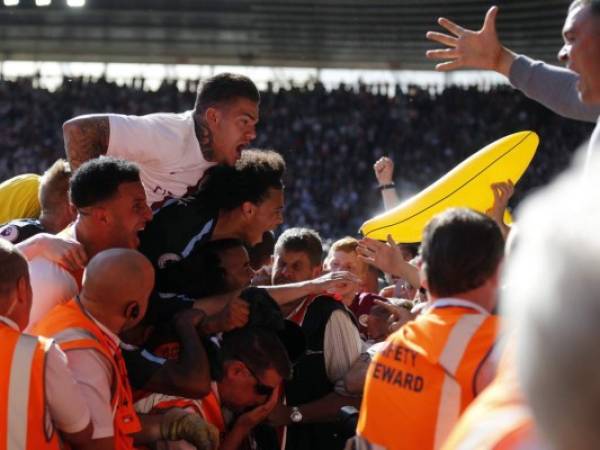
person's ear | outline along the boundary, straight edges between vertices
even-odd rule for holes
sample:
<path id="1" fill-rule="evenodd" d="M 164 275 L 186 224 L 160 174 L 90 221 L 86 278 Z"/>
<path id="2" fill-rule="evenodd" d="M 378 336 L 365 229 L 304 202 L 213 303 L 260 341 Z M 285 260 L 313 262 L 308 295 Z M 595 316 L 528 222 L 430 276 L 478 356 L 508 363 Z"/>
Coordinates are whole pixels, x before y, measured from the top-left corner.
<path id="1" fill-rule="evenodd" d="M 426 264 L 422 263 L 419 269 L 419 278 L 420 284 L 425 290 L 429 291 L 429 287 L 427 278 L 426 273 Z"/>
<path id="2" fill-rule="evenodd" d="M 256 212 L 257 208 L 255 204 L 249 201 L 245 201 L 247 202 L 242 203 L 241 207 L 242 215 L 247 219 L 252 218 Z"/>
<path id="3" fill-rule="evenodd" d="M 71 219 L 71 221 L 75 220 L 75 219 L 77 215 L 77 210 L 75 206 L 72 203 L 68 202 L 67 205 L 67 213 L 68 215 Z"/>
<path id="4" fill-rule="evenodd" d="M 110 221 L 110 216 L 108 211 L 106 207 L 100 206 L 95 206 L 90 208 L 86 214 L 91 216 L 97 222 L 104 224 L 108 224 Z"/>
<path id="5" fill-rule="evenodd" d="M 17 302 L 18 302 L 24 305 L 30 305 L 32 300 L 32 290 L 29 278 L 28 276 L 21 276 L 17 281 Z"/>
<path id="6" fill-rule="evenodd" d="M 221 113 L 218 108 L 214 107 L 211 107 L 207 108 L 204 114 L 204 118 L 205 122 L 209 125 L 216 125 L 220 122 L 221 118 Z"/>
<path id="7" fill-rule="evenodd" d="M 225 376 L 230 379 L 235 379 L 241 377 L 245 372 L 245 368 L 244 364 L 240 361 L 235 360 L 225 361 L 224 368 Z"/>
<path id="8" fill-rule="evenodd" d="M 318 277 L 322 275 L 323 272 L 322 265 L 319 264 L 312 269 L 312 277 L 313 279 Z"/>
<path id="9" fill-rule="evenodd" d="M 133 301 L 131 302 L 130 302 L 126 305 L 124 313 L 125 313 L 125 317 L 129 320 L 135 321 L 139 318 L 141 311 L 140 307 L 138 303 L 134 301 Z"/>

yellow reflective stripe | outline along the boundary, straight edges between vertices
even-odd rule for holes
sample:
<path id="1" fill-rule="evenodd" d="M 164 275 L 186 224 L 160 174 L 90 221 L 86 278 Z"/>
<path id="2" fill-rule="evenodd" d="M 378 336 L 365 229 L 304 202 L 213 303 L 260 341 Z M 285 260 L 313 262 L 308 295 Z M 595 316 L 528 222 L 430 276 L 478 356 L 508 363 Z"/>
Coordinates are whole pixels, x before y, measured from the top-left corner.
<path id="1" fill-rule="evenodd" d="M 33 361 L 38 343 L 37 337 L 22 334 L 19 338 L 16 345 L 11 365 L 8 394 L 7 429 L 7 450 L 25 450 L 27 447 L 27 431 L 31 372 Z"/>
<path id="2" fill-rule="evenodd" d="M 470 341 L 474 335 L 488 317 L 481 314 L 466 314 L 460 318 L 451 331 L 449 335 L 444 348 L 438 361 L 450 375 L 455 376 L 458 368 Z"/>
<path id="3" fill-rule="evenodd" d="M 434 444 L 434 449 L 440 448 L 448 437 L 452 429 L 456 424 L 460 415 L 461 399 L 461 387 L 455 377 L 466 350 L 471 340 L 486 319 L 487 315 L 477 314 L 467 314 L 460 318 L 451 331 L 439 359 L 439 364 L 444 368 L 445 372 L 438 408 Z"/>
<path id="4" fill-rule="evenodd" d="M 461 394 L 461 388 L 456 380 L 447 374 L 445 374 L 439 403 L 434 440 L 434 449 L 438 449 L 442 446 L 457 422 L 460 414 Z"/>
<path id="5" fill-rule="evenodd" d="M 457 449 L 462 450 L 476 450 L 482 448 L 491 448 L 500 442 L 509 431 L 513 431 L 519 424 L 526 420 L 531 418 L 531 413 L 524 407 L 519 405 L 496 411 L 487 417 L 477 421 L 469 431 L 461 443 L 457 444 Z"/>
<path id="6" fill-rule="evenodd" d="M 95 335 L 88 330 L 84 328 L 68 328 L 52 336 L 52 340 L 53 339 L 60 344 L 61 343 L 77 340 L 81 340 L 83 336 L 96 341 L 98 340 Z"/>

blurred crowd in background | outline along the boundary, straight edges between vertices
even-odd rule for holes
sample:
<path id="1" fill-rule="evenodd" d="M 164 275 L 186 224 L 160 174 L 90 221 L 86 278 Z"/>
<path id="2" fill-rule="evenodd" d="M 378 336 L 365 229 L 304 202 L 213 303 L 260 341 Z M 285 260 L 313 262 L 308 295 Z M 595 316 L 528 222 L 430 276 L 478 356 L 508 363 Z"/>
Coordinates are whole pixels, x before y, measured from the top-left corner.
<path id="1" fill-rule="evenodd" d="M 330 92 L 318 83 L 307 86 L 279 89 L 270 86 L 262 94 L 258 135 L 252 146 L 277 150 L 285 157 L 288 165 L 286 185 L 286 223 L 318 229 L 325 239 L 355 234 L 362 223 L 383 209 L 372 167 L 379 156 L 388 155 L 395 163 L 395 179 L 399 196 L 406 197 L 429 185 L 475 151 L 505 135 L 522 130 L 532 130 L 540 135 L 541 143 L 537 154 L 512 199 L 512 207 L 529 191 L 545 184 L 567 165 L 574 151 L 588 138 L 593 125 L 562 118 L 508 86 L 498 86 L 484 92 L 475 87 L 448 87 L 442 91 L 413 86 L 404 91 L 397 86 L 379 85 L 341 85 Z M 193 108 L 197 84 L 189 81 L 181 91 L 175 82 L 165 81 L 157 91 L 145 90 L 144 79 L 133 79 L 129 84 L 121 86 L 103 79 L 65 78 L 61 86 L 53 92 L 38 87 L 35 78 L 22 78 L 15 81 L 0 80 L 0 180 L 26 172 L 42 173 L 55 159 L 64 155 L 61 126 L 64 121 L 80 114 L 110 112 L 141 115 L 159 111 L 174 112 Z"/>

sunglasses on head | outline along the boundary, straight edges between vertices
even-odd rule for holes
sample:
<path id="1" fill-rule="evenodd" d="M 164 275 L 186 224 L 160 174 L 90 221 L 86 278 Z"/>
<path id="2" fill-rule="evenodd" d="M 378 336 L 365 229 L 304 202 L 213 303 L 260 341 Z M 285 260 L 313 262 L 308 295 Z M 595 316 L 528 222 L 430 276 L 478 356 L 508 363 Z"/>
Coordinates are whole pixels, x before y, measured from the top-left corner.
<path id="1" fill-rule="evenodd" d="M 270 397 L 272 394 L 275 388 L 261 383 L 261 382 L 256 374 L 249 365 L 242 361 L 248 370 L 257 382 L 254 387 L 255 391 L 258 395 Z"/>

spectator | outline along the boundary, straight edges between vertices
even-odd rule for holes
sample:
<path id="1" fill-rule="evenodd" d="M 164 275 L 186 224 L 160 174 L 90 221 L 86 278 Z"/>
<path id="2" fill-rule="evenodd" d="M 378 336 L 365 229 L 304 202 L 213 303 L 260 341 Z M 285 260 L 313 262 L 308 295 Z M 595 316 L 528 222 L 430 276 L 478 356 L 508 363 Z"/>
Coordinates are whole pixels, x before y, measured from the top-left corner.
<path id="1" fill-rule="evenodd" d="M 358 290 L 345 290 L 334 292 L 352 312 L 358 321 L 360 334 L 364 338 L 367 334 L 367 318 L 376 299 L 384 299 L 377 295 L 364 290 L 368 273 L 368 265 L 360 259 L 357 250 L 359 241 L 351 237 L 345 237 L 333 243 L 325 260 L 324 265 L 324 269 L 332 271 L 346 271 L 352 273 L 361 279 L 362 283 Z"/>
<path id="2" fill-rule="evenodd" d="M 306 339 L 307 353 L 296 362 L 293 377 L 285 386 L 286 404 L 279 404 L 272 413 L 269 421 L 273 426 L 287 426 L 286 449 L 326 449 L 331 450 L 343 448 L 344 442 L 340 442 L 336 422 L 339 409 L 346 405 L 358 405 L 358 399 L 339 394 L 334 389 L 336 382 L 343 389 L 343 377 L 360 353 L 362 345 L 354 316 L 342 303 L 327 295 L 310 295 L 299 297 L 286 308 L 286 317 L 302 327 Z M 323 252 L 320 237 L 312 229 L 292 228 L 283 233 L 276 242 L 272 281 L 273 286 L 310 280 L 321 274 Z"/>
<path id="3" fill-rule="evenodd" d="M 495 70 L 507 76 L 513 75 L 512 81 L 526 93 L 557 112 L 571 117 L 594 121 L 598 120 L 600 109 L 600 83 L 598 75 L 598 51 L 600 44 L 595 36 L 594 16 L 598 14 L 598 7 L 590 0 L 572 0 L 563 30 L 564 44 L 558 53 L 558 59 L 567 64 L 567 70 L 562 70 L 534 62 L 524 57 L 519 57 L 511 51 L 502 46 L 497 36 L 495 23 L 498 7 L 489 8 L 483 27 L 479 32 L 467 30 L 444 18 L 439 19 L 440 24 L 455 36 L 451 36 L 429 31 L 427 37 L 450 47 L 443 50 L 431 50 L 426 53 L 429 58 L 452 59 L 435 67 L 440 70 L 450 70 L 463 67 L 470 67 Z M 600 125 L 590 140 L 588 160 L 600 144 Z"/>
<path id="4" fill-rule="evenodd" d="M 76 213 L 69 199 L 69 183 L 71 172 L 69 165 L 65 160 L 59 158 L 43 175 L 39 183 L 38 198 L 41 211 L 39 218 L 31 219 L 16 219 L 6 224 L 0 228 L 0 237 L 16 244 L 38 233 L 45 232 L 55 234 L 61 231 L 75 219 Z"/>
<path id="5" fill-rule="evenodd" d="M 397 87 L 384 94 L 367 85 L 355 86 L 343 85 L 328 91 L 318 83 L 313 87 L 270 89 L 261 93 L 261 121 L 257 129 L 256 147 L 280 149 L 288 165 L 286 185 L 286 221 L 293 226 L 305 226 L 319 230 L 325 240 L 355 234 L 362 223 L 376 213 L 381 200 L 372 180 L 372 161 L 387 153 L 396 166 L 396 190 L 401 197 L 407 197 L 423 189 L 471 154 L 497 138 L 522 129 L 534 129 L 541 137 L 540 149 L 525 175 L 519 183 L 512 201 L 515 207 L 531 189 L 544 185 L 568 164 L 574 151 L 590 134 L 592 126 L 560 118 L 510 87 L 496 86 L 484 91 L 474 87 L 449 86 L 440 92 L 414 86 L 403 89 Z M 138 84 L 121 86 L 102 78 L 95 80 L 67 77 L 54 92 L 32 87 L 31 79 L 23 78 L 13 81 L 0 80 L 0 90 L 2 121 L 0 125 L 0 180 L 28 172 L 40 173 L 63 154 L 61 124 L 70 117 L 107 111 L 140 116 L 157 111 L 180 111 L 192 108 L 197 90 L 178 90 L 175 82 L 167 81 L 155 92 L 141 90 Z M 356 163 L 347 164 L 349 157 Z"/>
<path id="6" fill-rule="evenodd" d="M 502 45 L 496 32 L 496 20 L 499 10 L 498 6 L 492 6 L 487 12 L 482 29 L 475 31 L 466 29 L 445 18 L 439 18 L 438 23 L 452 35 L 435 32 L 427 32 L 427 38 L 447 46 L 449 48 L 427 51 L 427 57 L 433 59 L 444 59 L 449 60 L 436 65 L 436 70 L 446 71 L 464 69 L 492 70 L 506 76 L 514 87 L 557 113 L 573 119 L 595 122 L 600 114 L 600 107 L 587 105 L 579 98 L 577 90 L 578 74 L 571 70 L 561 68 L 538 61 L 534 61 L 524 55 L 519 55 Z M 589 0 L 574 0 L 571 5 L 590 4 Z M 565 62 L 565 55 L 563 48 L 558 55 L 560 62 Z M 571 39 L 565 35 L 566 41 Z"/>

